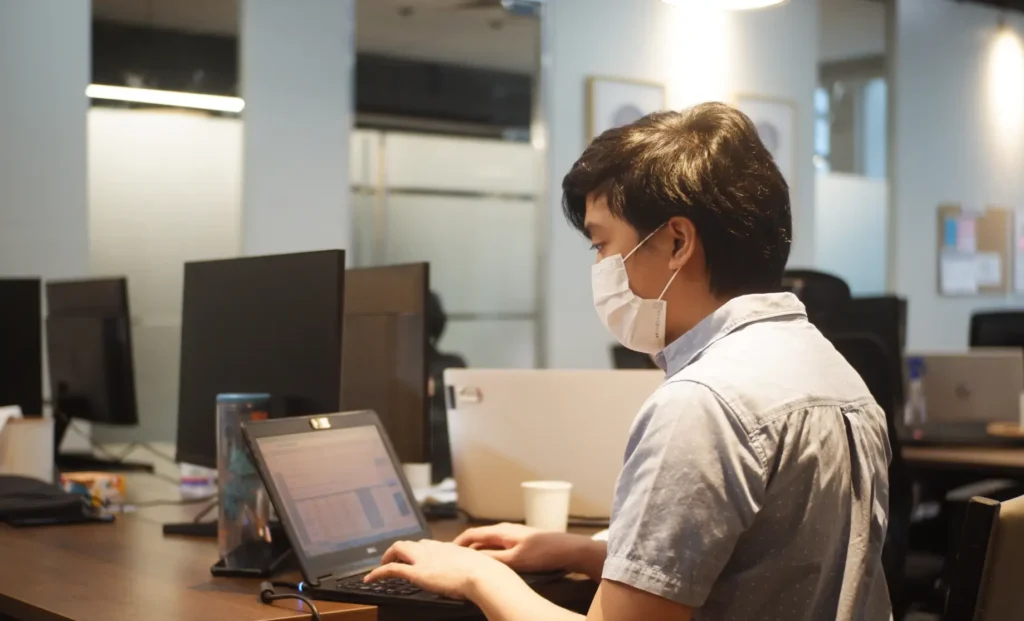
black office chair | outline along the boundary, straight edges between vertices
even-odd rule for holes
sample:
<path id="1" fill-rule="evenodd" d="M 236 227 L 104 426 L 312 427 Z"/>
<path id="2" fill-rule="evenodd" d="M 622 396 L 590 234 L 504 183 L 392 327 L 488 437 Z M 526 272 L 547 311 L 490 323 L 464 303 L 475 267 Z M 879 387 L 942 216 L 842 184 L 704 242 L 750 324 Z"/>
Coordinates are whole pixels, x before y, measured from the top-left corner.
<path id="1" fill-rule="evenodd" d="M 943 621 L 1015 621 L 1024 618 L 1024 590 L 1019 583 L 1024 572 L 1024 556 L 1020 553 L 1024 543 L 1024 496 L 1000 502 L 986 498 L 975 497 L 968 502 L 959 548 L 954 561 L 950 588 L 943 617 Z"/>
<path id="2" fill-rule="evenodd" d="M 883 565 L 894 613 L 894 619 L 900 620 L 911 602 L 923 596 L 915 586 L 922 582 L 929 587 L 942 575 L 942 557 L 932 557 L 930 561 L 909 553 L 909 535 L 913 506 L 913 493 L 910 475 L 901 453 L 900 439 L 897 434 L 896 419 L 902 408 L 899 399 L 901 393 L 902 377 L 899 357 L 892 354 L 880 338 L 872 334 L 826 334 L 832 343 L 862 378 L 876 401 L 885 413 L 892 458 L 889 467 L 889 523 L 883 550 Z"/>
<path id="3" fill-rule="evenodd" d="M 809 321 L 824 332 L 837 329 L 842 315 L 851 301 L 851 293 L 848 285 L 844 280 L 832 274 L 811 270 L 786 270 L 783 276 L 783 289 L 796 295 L 806 306 Z"/>
<path id="4" fill-rule="evenodd" d="M 615 369 L 657 369 L 658 367 L 652 359 L 650 355 L 644 353 L 631 350 L 621 345 L 613 345 L 611 348 L 612 361 Z"/>
<path id="5" fill-rule="evenodd" d="M 970 347 L 1019 347 L 1024 348 L 1024 311 L 996 311 L 972 314 L 970 325 Z"/>

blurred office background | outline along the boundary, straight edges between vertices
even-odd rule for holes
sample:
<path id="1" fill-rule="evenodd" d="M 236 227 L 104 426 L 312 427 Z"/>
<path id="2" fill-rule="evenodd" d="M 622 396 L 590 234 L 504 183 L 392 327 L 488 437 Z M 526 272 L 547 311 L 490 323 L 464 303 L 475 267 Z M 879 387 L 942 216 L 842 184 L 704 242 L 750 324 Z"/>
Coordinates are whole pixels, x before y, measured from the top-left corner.
<path id="1" fill-rule="evenodd" d="M 451 319 L 440 348 L 462 353 L 474 367 L 602 368 L 611 366 L 610 338 L 591 309 L 588 245 L 562 220 L 559 180 L 586 145 L 586 82 L 595 76 L 662 83 L 671 109 L 713 99 L 735 102 L 745 97 L 782 102 L 793 110 L 795 140 L 789 165 L 795 230 L 791 263 L 843 276 L 856 296 L 894 292 L 909 299 L 908 350 L 964 349 L 971 310 L 1024 304 L 1020 296 L 940 297 L 936 289 L 935 207 L 945 201 L 1018 207 L 1024 197 L 1024 13 L 983 3 L 946 0 L 790 0 L 770 10 L 723 11 L 716 0 L 603 0 L 302 0 L 0 0 L 0 114 L 0 275 L 54 278 L 123 274 L 129 278 L 141 425 L 134 429 L 96 429 L 100 441 L 171 441 L 175 435 L 183 263 L 190 260 L 345 247 L 351 267 L 426 261 Z M 176 100 L 167 105 L 128 103 L 89 84 L 214 95 L 211 112 Z"/>

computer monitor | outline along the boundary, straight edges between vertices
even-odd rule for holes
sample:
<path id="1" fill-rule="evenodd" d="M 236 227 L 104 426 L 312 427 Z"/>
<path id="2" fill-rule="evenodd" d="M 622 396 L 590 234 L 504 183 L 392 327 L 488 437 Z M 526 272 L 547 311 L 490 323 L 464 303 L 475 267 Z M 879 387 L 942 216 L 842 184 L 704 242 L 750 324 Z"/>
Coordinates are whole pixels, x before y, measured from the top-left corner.
<path id="1" fill-rule="evenodd" d="M 185 267 L 181 343 L 179 400 L 176 456 L 178 461 L 216 468 L 216 394 L 232 392 L 271 394 L 271 418 L 341 411 L 342 343 L 344 306 L 345 260 L 343 250 L 326 251 L 187 263 Z"/>
<path id="2" fill-rule="evenodd" d="M 21 279 L 0 279 L 0 407 L 18 405 L 24 414 L 41 415 L 43 411 L 41 280 L 25 278 Z"/>
<path id="3" fill-rule="evenodd" d="M 345 337 L 343 349 L 342 410 L 373 410 L 378 414 L 393 443 L 399 458 L 404 464 L 430 461 L 430 446 L 426 313 L 426 303 L 429 287 L 429 266 L 425 263 L 353 269 L 347 271 L 345 286 Z"/>
<path id="4" fill-rule="evenodd" d="M 109 278 L 46 283 L 47 309 L 46 328 L 48 363 L 55 427 L 55 445 L 57 467 L 63 471 L 109 470 L 114 471 L 153 471 L 150 464 L 96 458 L 92 453 L 60 453 L 59 449 L 64 436 L 74 418 L 94 423 L 127 426 L 139 424 L 134 375 L 131 330 L 127 283 L 126 278 Z"/>
<path id="5" fill-rule="evenodd" d="M 46 283 L 47 307 L 47 347 L 52 400 L 56 419 L 79 419 L 97 423 L 117 425 L 138 425 L 138 413 L 135 387 L 127 283 L 125 278 L 55 282 Z"/>

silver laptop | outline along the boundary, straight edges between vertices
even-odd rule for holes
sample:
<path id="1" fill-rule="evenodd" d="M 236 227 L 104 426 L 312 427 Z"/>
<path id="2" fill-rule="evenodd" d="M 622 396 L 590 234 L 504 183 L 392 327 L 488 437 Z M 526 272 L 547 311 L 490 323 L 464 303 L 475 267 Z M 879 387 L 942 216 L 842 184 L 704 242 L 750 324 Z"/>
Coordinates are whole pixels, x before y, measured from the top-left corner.
<path id="1" fill-rule="evenodd" d="M 1024 389 L 1024 351 L 1018 348 L 1006 349 L 976 349 L 966 353 L 906 355 L 907 362 L 915 358 L 923 359 L 923 384 L 927 421 L 913 429 L 912 439 L 928 441 L 985 439 L 987 424 L 994 422 L 1019 422 L 1021 393 Z"/>
<path id="2" fill-rule="evenodd" d="M 662 371 L 653 370 L 497 370 L 448 369 L 445 373 L 448 401 L 448 422 L 454 475 L 457 483 L 458 504 L 472 519 L 486 521 L 516 521 L 524 519 L 521 482 L 533 480 L 565 480 L 573 484 L 570 514 L 577 520 L 607 521 L 610 516 L 615 484 L 622 465 L 629 430 L 639 410 L 665 378 Z"/>

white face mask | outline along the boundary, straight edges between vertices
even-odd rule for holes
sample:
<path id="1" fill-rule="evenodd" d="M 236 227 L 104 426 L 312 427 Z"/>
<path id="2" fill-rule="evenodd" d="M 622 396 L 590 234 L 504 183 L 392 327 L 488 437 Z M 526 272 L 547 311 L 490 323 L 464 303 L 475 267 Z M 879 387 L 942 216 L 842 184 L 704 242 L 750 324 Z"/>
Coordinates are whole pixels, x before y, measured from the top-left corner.
<path id="1" fill-rule="evenodd" d="M 592 282 L 594 306 L 602 322 L 612 335 L 624 346 L 632 350 L 649 354 L 656 354 L 665 348 L 665 326 L 667 303 L 662 299 L 679 271 L 674 272 L 657 300 L 642 299 L 631 290 L 625 263 L 636 251 L 665 225 L 661 226 L 643 240 L 624 258 L 619 254 L 605 258 L 592 267 Z"/>

